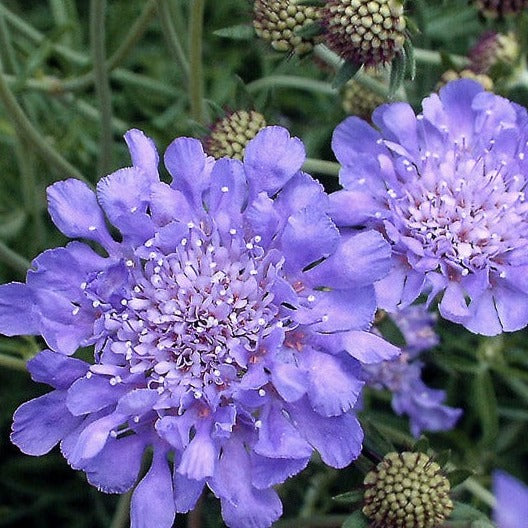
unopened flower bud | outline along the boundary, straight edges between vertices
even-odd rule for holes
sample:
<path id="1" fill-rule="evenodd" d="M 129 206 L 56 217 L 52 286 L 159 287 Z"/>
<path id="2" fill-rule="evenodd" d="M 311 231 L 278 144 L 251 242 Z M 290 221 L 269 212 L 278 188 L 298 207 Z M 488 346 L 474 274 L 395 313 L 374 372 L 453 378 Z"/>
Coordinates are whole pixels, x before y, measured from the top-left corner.
<path id="1" fill-rule="evenodd" d="M 436 91 L 440 90 L 444 86 L 450 82 L 459 79 L 470 79 L 479 82 L 485 90 L 492 91 L 494 87 L 493 81 L 488 75 L 484 74 L 477 73 L 471 69 L 464 69 L 460 71 L 456 71 L 451 69 L 443 73 L 436 87 Z"/>
<path id="2" fill-rule="evenodd" d="M 204 149 L 206 153 L 216 158 L 227 157 L 239 159 L 243 159 L 244 150 L 248 142 L 255 137 L 258 132 L 267 125 L 263 115 L 255 111 L 240 110 L 229 114 L 215 122 L 212 126 L 210 133 L 204 140 Z"/>
<path id="3" fill-rule="evenodd" d="M 468 54 L 470 61 L 470 68 L 477 73 L 491 74 L 494 77 L 499 77 L 501 73 L 510 70 L 517 61 L 520 53 L 519 43 L 513 32 L 505 34 L 489 31 L 482 35 L 474 46 L 470 50 Z"/>
<path id="4" fill-rule="evenodd" d="M 412 452 L 392 453 L 387 454 L 374 470 L 367 474 L 364 481 L 365 490 L 363 512 L 371 521 L 371 528 L 438 528 L 453 509 L 453 504 L 449 497 L 450 487 L 449 481 L 442 473 L 440 466 L 425 454 Z"/>
<path id="5" fill-rule="evenodd" d="M 405 32 L 406 24 L 403 14 L 403 5 L 401 0 L 328 0 L 321 12 L 322 21 L 326 31 L 326 42 L 328 46 L 345 60 L 358 65 L 374 66 L 380 64 L 390 63 L 398 51 L 402 50 L 406 36 Z"/>
<path id="6" fill-rule="evenodd" d="M 299 34 L 301 30 L 318 21 L 319 17 L 319 8 L 305 5 L 298 5 L 292 0 L 255 0 L 253 9 L 254 15 L 253 25 L 258 36 L 269 43 L 277 51 L 295 53 L 299 55 L 303 55 L 311 51 L 319 36 L 305 37 Z"/>
<path id="7" fill-rule="evenodd" d="M 487 16 L 492 17 L 501 17 L 509 14 L 521 12 L 524 9 L 528 8 L 528 0 L 477 0 L 477 5 L 481 12 Z"/>
<path id="8" fill-rule="evenodd" d="M 369 89 L 369 88 L 357 81 L 353 79 L 346 83 L 342 91 L 342 104 L 343 108 L 347 114 L 358 116 L 366 120 L 370 121 L 372 112 L 380 105 L 386 102 L 385 98 Z M 381 80 L 378 76 L 372 76 L 377 80 Z"/>

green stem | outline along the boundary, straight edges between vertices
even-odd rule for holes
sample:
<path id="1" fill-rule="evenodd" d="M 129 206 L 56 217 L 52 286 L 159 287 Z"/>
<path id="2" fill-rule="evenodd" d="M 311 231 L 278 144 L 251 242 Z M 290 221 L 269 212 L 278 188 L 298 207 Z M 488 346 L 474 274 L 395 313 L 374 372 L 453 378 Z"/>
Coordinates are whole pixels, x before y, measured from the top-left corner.
<path id="1" fill-rule="evenodd" d="M 40 45 L 46 38 L 46 36 L 34 28 L 12 12 L 2 3 L 0 3 L 0 14 L 2 14 L 13 28 L 33 42 Z M 83 68 L 89 64 L 89 58 L 85 55 L 75 51 L 65 46 L 55 43 L 50 43 L 51 47 L 57 54 Z"/>
<path id="2" fill-rule="evenodd" d="M 414 56 L 416 61 L 425 64 L 441 66 L 443 62 L 442 55 L 438 52 L 426 49 L 418 48 L 414 48 Z M 453 62 L 456 67 L 463 68 L 469 64 L 469 59 L 466 57 L 457 55 L 453 55 L 449 54 L 449 59 Z"/>
<path id="3" fill-rule="evenodd" d="M 464 487 L 476 497 L 484 503 L 492 509 L 495 505 L 496 500 L 492 493 L 484 487 L 473 477 L 469 477 L 462 485 Z"/>
<path id="4" fill-rule="evenodd" d="M 339 163 L 329 161 L 310 158 L 307 158 L 303 164 L 302 169 L 308 172 L 313 172 L 337 177 L 339 174 L 340 167 Z"/>
<path id="5" fill-rule="evenodd" d="M 132 490 L 120 496 L 110 527 L 111 528 L 124 528 L 128 525 L 129 519 L 130 503 L 132 494 Z"/>
<path id="6" fill-rule="evenodd" d="M 204 15 L 205 0 L 193 0 L 191 5 L 190 18 L 189 45 L 189 59 L 190 71 L 188 87 L 190 98 L 190 113 L 193 120 L 201 124 L 205 124 L 204 109 L 204 78 L 202 56 L 203 15 Z"/>
<path id="7" fill-rule="evenodd" d="M 173 24 L 171 10 L 170 12 L 169 0 L 163 0 L 157 5 L 160 23 L 165 40 L 171 54 L 176 62 L 179 66 L 183 74 L 185 80 L 189 80 L 190 70 L 190 66 L 178 34 Z"/>
<path id="8" fill-rule="evenodd" d="M 106 62 L 106 72 L 111 72 L 119 66 L 126 58 L 145 32 L 155 12 L 159 0 L 149 0 L 138 18 L 134 23 L 116 51 L 112 54 Z M 93 84 L 95 80 L 94 69 L 89 72 L 76 78 L 67 80 L 61 83 L 61 90 L 68 91 L 81 90 L 87 88 Z"/>
<path id="9" fill-rule="evenodd" d="M 0 261 L 11 267 L 14 270 L 18 272 L 23 275 L 25 275 L 31 263 L 23 257 L 7 246 L 4 242 L 0 241 Z"/>
<path id="10" fill-rule="evenodd" d="M 69 176 L 86 181 L 83 175 L 54 149 L 49 144 L 32 124 L 27 117 L 19 104 L 7 85 L 3 72 L 2 65 L 0 61 L 0 101 L 4 106 L 7 114 L 18 133 L 36 149 L 45 160 L 56 168 L 64 176 Z"/>
<path id="11" fill-rule="evenodd" d="M 18 74 L 20 69 L 16 61 L 14 51 L 7 26 L 4 14 L 0 14 L 0 51 L 2 58 L 2 60 L 6 66 L 7 70 L 15 74 Z"/>
<path id="12" fill-rule="evenodd" d="M 100 126 L 100 143 L 98 165 L 98 174 L 102 175 L 109 174 L 112 162 L 112 154 L 113 138 L 111 125 L 112 119 L 112 103 L 110 86 L 106 66 L 105 37 L 105 22 L 106 0 L 91 0 L 90 9 L 90 37 L 93 60 L 93 69 L 95 84 L 95 92 L 98 100 L 101 115 Z"/>
<path id="13" fill-rule="evenodd" d="M 0 353 L 0 367 L 4 367 L 12 369 L 27 372 L 26 366 L 26 362 L 24 360 Z"/>
<path id="14" fill-rule="evenodd" d="M 323 81 L 298 76 L 282 75 L 272 75 L 270 76 L 264 77 L 247 84 L 246 89 L 251 93 L 264 89 L 280 87 L 294 88 L 336 96 L 337 90 L 328 83 Z"/>

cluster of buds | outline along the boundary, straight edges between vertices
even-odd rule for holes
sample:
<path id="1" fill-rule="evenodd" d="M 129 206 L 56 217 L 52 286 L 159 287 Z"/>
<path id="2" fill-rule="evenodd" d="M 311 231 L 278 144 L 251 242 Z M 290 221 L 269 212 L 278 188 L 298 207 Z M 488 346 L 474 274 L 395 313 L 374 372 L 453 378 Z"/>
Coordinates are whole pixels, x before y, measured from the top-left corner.
<path id="1" fill-rule="evenodd" d="M 406 23 L 403 14 L 403 5 L 401 0 L 328 0 L 321 12 L 321 19 L 326 31 L 326 45 L 347 61 L 358 65 L 373 66 L 390 63 L 396 54 L 403 48 L 406 37 Z"/>
<path id="2" fill-rule="evenodd" d="M 378 106 L 386 102 L 385 98 L 371 90 L 363 84 L 356 80 L 352 79 L 345 84 L 341 93 L 342 105 L 345 112 L 350 115 L 355 115 L 364 119 L 370 122 L 372 113 Z M 378 76 L 372 74 L 372 78 L 381 82 L 383 80 Z"/>
<path id="3" fill-rule="evenodd" d="M 319 20 L 319 10 L 315 7 L 303 5 L 297 5 L 294 0 L 254 0 L 254 15 L 253 24 L 258 37 L 268 42 L 275 50 L 303 55 L 311 51 L 318 39 L 317 35 L 306 36 L 300 35 L 301 31 Z"/>
<path id="4" fill-rule="evenodd" d="M 258 132 L 267 125 L 263 115 L 255 111 L 240 110 L 231 113 L 213 123 L 210 132 L 203 142 L 205 152 L 217 159 L 224 157 L 228 157 L 238 159 L 242 159 L 244 154 L 244 150 L 248 142 L 255 137 Z"/>
<path id="5" fill-rule="evenodd" d="M 521 12 L 524 9 L 528 8 L 528 0 L 477 0 L 476 2 L 480 11 L 487 16 L 492 17 L 501 17 L 509 14 Z"/>
<path id="6" fill-rule="evenodd" d="M 449 497 L 450 487 L 449 481 L 443 474 L 439 465 L 424 453 L 416 452 L 392 452 L 387 454 L 374 470 L 367 474 L 364 481 L 365 490 L 363 512 L 371 521 L 371 528 L 438 528 L 453 510 L 453 503 Z"/>
<path id="7" fill-rule="evenodd" d="M 437 91 L 450 82 L 459 79 L 470 79 L 479 82 L 485 90 L 492 91 L 494 87 L 493 80 L 487 75 L 483 73 L 476 73 L 473 69 L 468 68 L 458 71 L 450 69 L 443 73 L 436 87 L 436 91 Z"/>

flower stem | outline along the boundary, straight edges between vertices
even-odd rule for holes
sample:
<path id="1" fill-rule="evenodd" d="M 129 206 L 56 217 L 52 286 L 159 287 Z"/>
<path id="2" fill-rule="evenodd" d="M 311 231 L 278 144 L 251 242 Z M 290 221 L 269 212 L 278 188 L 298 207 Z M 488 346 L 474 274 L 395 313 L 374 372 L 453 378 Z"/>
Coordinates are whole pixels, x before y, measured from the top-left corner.
<path id="1" fill-rule="evenodd" d="M 414 48 L 414 56 L 416 61 L 423 64 L 436 65 L 442 65 L 442 55 L 438 52 L 426 49 L 418 48 Z M 458 67 L 463 68 L 469 64 L 469 58 L 462 56 L 449 54 L 449 59 Z"/>
<path id="2" fill-rule="evenodd" d="M 175 60 L 178 64 L 184 76 L 185 80 L 188 80 L 190 72 L 190 67 L 185 52 L 181 43 L 180 38 L 173 24 L 172 17 L 168 0 L 164 0 L 157 5 L 161 27 L 164 35 L 165 40 L 170 52 Z"/>
<path id="3" fill-rule="evenodd" d="M 462 485 L 464 487 L 476 497 L 492 509 L 495 505 L 495 498 L 491 492 L 485 488 L 473 477 L 469 477 Z"/>
<path id="4" fill-rule="evenodd" d="M 82 180 L 86 182 L 85 177 L 72 165 L 55 150 L 51 147 L 38 130 L 31 123 L 9 88 L 3 74 L 3 68 L 0 60 L 0 101 L 4 106 L 7 114 L 19 134 L 36 149 L 45 160 L 52 165 L 64 176 L 70 176 Z"/>
<path id="5" fill-rule="evenodd" d="M 1 353 L 0 354 L 0 367 L 4 367 L 20 371 L 26 372 L 27 370 L 26 365 L 26 361 Z"/>
<path id="6" fill-rule="evenodd" d="M 93 60 L 93 69 L 95 84 L 95 90 L 99 105 L 101 114 L 100 127 L 100 135 L 98 167 L 98 174 L 102 175 L 109 174 L 112 162 L 112 150 L 113 142 L 111 122 L 112 120 L 112 106 L 111 93 L 106 64 L 105 39 L 105 22 L 106 0 L 91 0 L 90 9 L 90 34 L 91 48 Z"/>
<path id="7" fill-rule="evenodd" d="M 128 524 L 129 519 L 130 503 L 132 494 L 132 490 L 120 496 L 110 527 L 111 528 L 125 528 Z"/>
<path id="8" fill-rule="evenodd" d="M 339 174 L 340 167 L 339 163 L 311 158 L 307 158 L 303 164 L 302 169 L 308 172 L 313 172 L 337 177 Z"/>
<path id="9" fill-rule="evenodd" d="M 190 100 L 190 112 L 193 120 L 203 125 L 205 121 L 204 108 L 204 76 L 202 58 L 202 45 L 203 23 L 205 0 L 193 0 L 191 6 L 189 32 L 189 59 L 190 71 L 188 87 Z"/>
<path id="10" fill-rule="evenodd" d="M 328 83 L 323 81 L 298 76 L 282 75 L 271 75 L 256 80 L 246 85 L 247 90 L 251 93 L 268 88 L 283 87 L 294 88 L 336 96 L 337 90 Z"/>
<path id="11" fill-rule="evenodd" d="M 13 269 L 18 272 L 22 275 L 25 275 L 31 263 L 23 257 L 7 246 L 4 242 L 0 241 L 0 261 L 9 266 Z"/>

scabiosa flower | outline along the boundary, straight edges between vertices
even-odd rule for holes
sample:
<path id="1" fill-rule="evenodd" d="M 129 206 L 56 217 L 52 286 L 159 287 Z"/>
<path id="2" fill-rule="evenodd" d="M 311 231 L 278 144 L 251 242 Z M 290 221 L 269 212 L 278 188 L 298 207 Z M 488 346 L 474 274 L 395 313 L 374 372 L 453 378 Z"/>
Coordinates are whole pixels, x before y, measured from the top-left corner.
<path id="1" fill-rule="evenodd" d="M 333 148 L 342 166 L 340 180 L 345 189 L 332 195 L 333 219 L 340 225 L 366 225 L 378 229 L 392 243 L 394 263 L 391 273 L 376 285 L 380 304 L 390 310 L 409 305 L 422 293 L 427 293 L 429 303 L 442 292 L 439 310 L 444 318 L 460 323 L 473 332 L 489 335 L 520 329 L 528 323 L 528 207 L 524 193 L 528 172 L 528 117 L 525 109 L 493 93 L 485 92 L 478 83 L 459 79 L 423 101 L 423 112 L 417 116 L 406 102 L 383 105 L 374 112 L 373 119 L 380 131 L 352 116 L 337 127 L 333 137 Z"/>
<path id="2" fill-rule="evenodd" d="M 211 128 L 210 132 L 204 140 L 204 149 L 206 153 L 218 159 L 225 156 L 237 159 L 243 159 L 244 150 L 248 142 L 255 137 L 258 132 L 267 125 L 264 116 L 258 112 L 254 111 L 239 110 L 230 113 L 214 122 Z"/>
<path id="3" fill-rule="evenodd" d="M 398 349 L 366 331 L 376 308 L 373 282 L 388 272 L 390 248 L 376 231 L 341 235 L 326 213 L 328 199 L 321 186 L 300 169 L 305 157 L 303 144 L 280 127 L 268 127 L 247 145 L 244 162 L 226 158 L 216 161 L 204 154 L 199 140 L 177 138 L 165 151 L 165 165 L 173 178 L 170 186 L 158 180 L 158 155 L 151 140 L 135 129 L 125 135 L 134 164 L 99 181 L 96 194 L 78 180 L 58 182 L 47 190 L 52 220 L 66 236 L 85 239 L 101 247 L 99 254 L 81 240 L 43 253 L 34 260 L 25 284 L 13 283 L 0 287 L 0 329 L 5 335 L 42 334 L 49 347 L 27 364 L 33 379 L 51 385 L 55 390 L 22 405 L 15 413 L 12 440 L 25 454 L 42 455 L 58 443 L 71 466 L 86 472 L 89 481 L 105 492 L 121 493 L 134 486 L 145 449 L 152 448 L 152 464 L 132 495 L 131 527 L 171 527 L 176 512 L 190 510 L 206 484 L 220 500 L 227 526 L 265 528 L 281 515 L 281 503 L 272 486 L 305 468 L 314 449 L 333 467 L 345 467 L 361 452 L 362 432 L 353 410 L 362 386 L 360 364 L 392 358 Z M 70 357 L 79 347 L 94 346 L 93 363 Z M 121 233 L 113 238 L 107 220 Z"/>
<path id="4" fill-rule="evenodd" d="M 304 36 L 298 33 L 319 21 L 319 8 L 313 6 L 299 5 L 293 0 L 254 0 L 254 15 L 253 26 L 258 37 L 268 42 L 277 51 L 295 53 L 301 56 L 309 53 L 320 38 L 316 29 L 314 36 Z"/>
<path id="5" fill-rule="evenodd" d="M 505 34 L 492 31 L 488 31 L 482 34 L 474 46 L 469 50 L 468 55 L 470 62 L 470 67 L 474 72 L 482 74 L 489 74 L 495 77 L 499 77 L 511 72 L 512 68 L 518 60 L 520 55 L 519 43 L 514 33 L 510 32 Z"/>
<path id="6" fill-rule="evenodd" d="M 392 407 L 398 415 L 408 415 L 410 420 L 410 428 L 413 436 L 418 437 L 424 430 L 437 432 L 452 429 L 462 414 L 462 410 L 444 405 L 446 394 L 443 390 L 432 389 L 423 383 L 421 377 L 423 364 L 416 359 L 423 352 L 437 345 L 439 341 L 438 336 L 434 330 L 435 314 L 429 313 L 423 305 L 413 305 L 392 314 L 385 314 L 384 317 L 390 317 L 400 331 L 405 341 L 405 345 L 400 356 L 396 359 L 364 366 L 367 382 L 371 387 L 379 389 L 386 389 L 392 392 Z"/>
<path id="7" fill-rule="evenodd" d="M 498 528 L 519 528 L 526 525 L 528 517 L 528 487 L 524 484 L 510 475 L 502 471 L 497 470 L 493 474 L 493 489 L 496 500 L 496 504 L 494 510 L 493 518 Z"/>
<path id="8" fill-rule="evenodd" d="M 403 14 L 403 2 L 399 0 L 328 0 L 321 10 L 321 21 L 326 31 L 325 36 L 325 43 L 342 58 L 357 65 L 375 66 L 391 62 L 395 55 L 403 48 L 406 37 L 405 31 L 406 23 Z"/>

